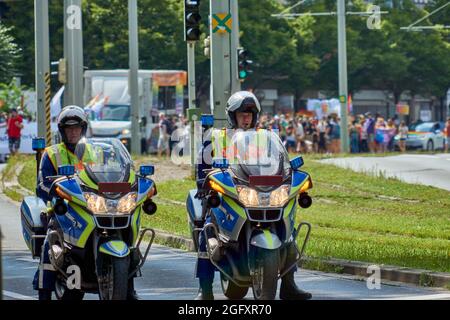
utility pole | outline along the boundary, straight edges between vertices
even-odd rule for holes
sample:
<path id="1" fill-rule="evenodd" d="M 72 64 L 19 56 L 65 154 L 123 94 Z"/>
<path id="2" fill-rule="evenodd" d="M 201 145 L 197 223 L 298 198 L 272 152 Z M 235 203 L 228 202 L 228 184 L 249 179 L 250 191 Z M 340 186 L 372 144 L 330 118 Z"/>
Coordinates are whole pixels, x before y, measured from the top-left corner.
<path id="1" fill-rule="evenodd" d="M 129 26 L 129 64 L 130 68 L 129 73 L 129 92 L 131 99 L 131 133 L 132 137 L 131 142 L 131 153 L 137 155 L 141 154 L 140 120 L 139 92 L 138 85 L 139 56 L 138 47 L 138 23 L 137 0 L 128 0 Z"/>
<path id="2" fill-rule="evenodd" d="M 339 97 L 341 108 L 340 134 L 341 140 L 341 152 L 346 153 L 350 152 L 349 147 L 348 120 L 348 90 L 347 67 L 346 33 L 346 25 L 345 0 L 337 0 L 338 30 L 338 59 L 339 87 Z"/>
<path id="3" fill-rule="evenodd" d="M 67 62 L 67 83 L 65 84 L 64 97 L 64 106 L 73 105 L 83 106 L 83 53 L 82 13 L 82 8 L 81 4 L 82 0 L 64 0 L 64 56 Z"/>
<path id="4" fill-rule="evenodd" d="M 35 54 L 35 82 L 37 97 L 37 117 L 38 131 L 37 133 L 39 137 L 46 137 L 46 121 L 45 102 L 46 84 L 45 80 L 46 76 L 50 74 L 49 36 L 48 5 L 48 0 L 35 0 L 34 5 L 35 13 L 35 47 L 36 45 Z"/>

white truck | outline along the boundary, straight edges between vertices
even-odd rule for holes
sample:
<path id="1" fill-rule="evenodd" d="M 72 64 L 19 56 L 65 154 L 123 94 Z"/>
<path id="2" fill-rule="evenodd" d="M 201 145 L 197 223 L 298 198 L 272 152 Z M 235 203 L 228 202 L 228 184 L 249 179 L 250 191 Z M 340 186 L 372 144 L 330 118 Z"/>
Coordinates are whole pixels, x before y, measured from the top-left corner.
<path id="1" fill-rule="evenodd" d="M 120 69 L 116 70 L 90 70 L 85 72 L 84 105 L 101 103 L 101 112 L 97 113 L 91 112 L 90 122 L 91 134 L 94 137 L 114 137 L 120 139 L 129 150 L 131 139 L 131 116 L 130 97 L 128 87 L 128 80 L 129 70 Z M 157 125 L 157 117 L 160 112 L 168 114 L 183 113 L 184 89 L 186 82 L 186 72 L 179 70 L 139 70 L 138 74 L 139 98 L 139 104 L 141 120 L 141 135 L 147 151 L 151 153 L 155 152 L 158 130 L 154 129 Z M 163 96 L 160 103 L 160 87 L 175 87 L 182 86 L 182 90 L 163 90 Z M 175 93 L 176 106 L 165 102 L 174 100 Z M 171 95 L 165 98 L 164 95 Z"/>

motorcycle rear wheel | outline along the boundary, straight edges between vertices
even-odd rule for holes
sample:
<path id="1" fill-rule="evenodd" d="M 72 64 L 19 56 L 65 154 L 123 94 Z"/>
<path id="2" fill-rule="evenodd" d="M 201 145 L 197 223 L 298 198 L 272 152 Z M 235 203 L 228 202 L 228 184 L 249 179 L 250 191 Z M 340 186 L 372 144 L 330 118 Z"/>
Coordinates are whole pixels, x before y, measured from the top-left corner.
<path id="1" fill-rule="evenodd" d="M 75 289 L 71 290 L 66 287 L 67 286 L 62 283 L 63 280 L 58 278 L 55 284 L 55 296 L 57 300 L 70 301 L 79 301 L 83 300 L 84 296 L 84 292 L 80 290 Z"/>
<path id="2" fill-rule="evenodd" d="M 252 277 L 252 289 L 255 300 L 274 300 L 276 296 L 278 279 L 279 253 L 279 249 L 272 250 L 257 248 L 255 259 L 255 271 Z"/>

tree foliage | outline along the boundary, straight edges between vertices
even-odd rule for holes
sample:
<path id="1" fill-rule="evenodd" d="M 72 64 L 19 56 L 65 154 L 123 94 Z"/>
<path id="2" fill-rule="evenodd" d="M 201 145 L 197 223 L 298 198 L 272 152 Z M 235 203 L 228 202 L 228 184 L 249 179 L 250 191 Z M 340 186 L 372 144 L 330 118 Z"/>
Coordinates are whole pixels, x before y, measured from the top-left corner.
<path id="1" fill-rule="evenodd" d="M 11 35 L 11 27 L 5 27 L 0 21 L 0 83 L 2 83 L 11 81 L 12 77 L 16 75 L 17 69 L 17 63 L 20 58 L 20 49 Z"/>

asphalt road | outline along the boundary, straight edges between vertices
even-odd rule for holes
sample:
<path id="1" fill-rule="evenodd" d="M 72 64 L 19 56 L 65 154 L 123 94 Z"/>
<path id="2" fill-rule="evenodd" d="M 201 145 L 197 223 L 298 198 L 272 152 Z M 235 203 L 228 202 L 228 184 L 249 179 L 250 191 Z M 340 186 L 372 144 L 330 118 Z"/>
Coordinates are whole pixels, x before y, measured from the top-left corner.
<path id="1" fill-rule="evenodd" d="M 412 154 L 407 154 L 395 156 L 381 157 L 361 157 L 337 158 L 322 160 L 320 162 L 333 164 L 340 167 L 347 168 L 352 170 L 374 175 L 382 174 L 387 177 L 397 178 L 407 183 L 420 184 L 432 186 L 450 191 L 450 154 L 441 153 L 432 155 Z"/>
<path id="2" fill-rule="evenodd" d="M 142 271 L 143 277 L 136 280 L 136 288 L 141 299 L 154 300 L 190 300 L 196 297 L 198 288 L 197 281 L 194 277 L 196 255 L 192 253 L 157 245 L 153 246 Z M 312 293 L 314 299 L 426 299 L 450 299 L 450 291 L 421 288 L 399 284 L 382 284 L 379 289 L 368 289 L 366 281 L 362 281 L 356 277 L 301 270 L 296 273 L 295 280 L 300 287 Z M 37 294 L 32 288 L 32 280 L 39 261 L 33 260 L 27 250 L 21 235 L 19 209 L 16 204 L 10 202 L 0 193 L 0 224 L 4 234 L 3 245 L 3 298 L 7 300 L 37 300 Z M 216 299 L 226 299 L 221 293 L 220 282 L 216 280 L 214 290 Z M 90 294 L 84 298 L 95 300 L 98 296 Z M 245 299 L 252 299 L 251 290 Z M 215 278 L 218 280 L 218 273 Z"/>

